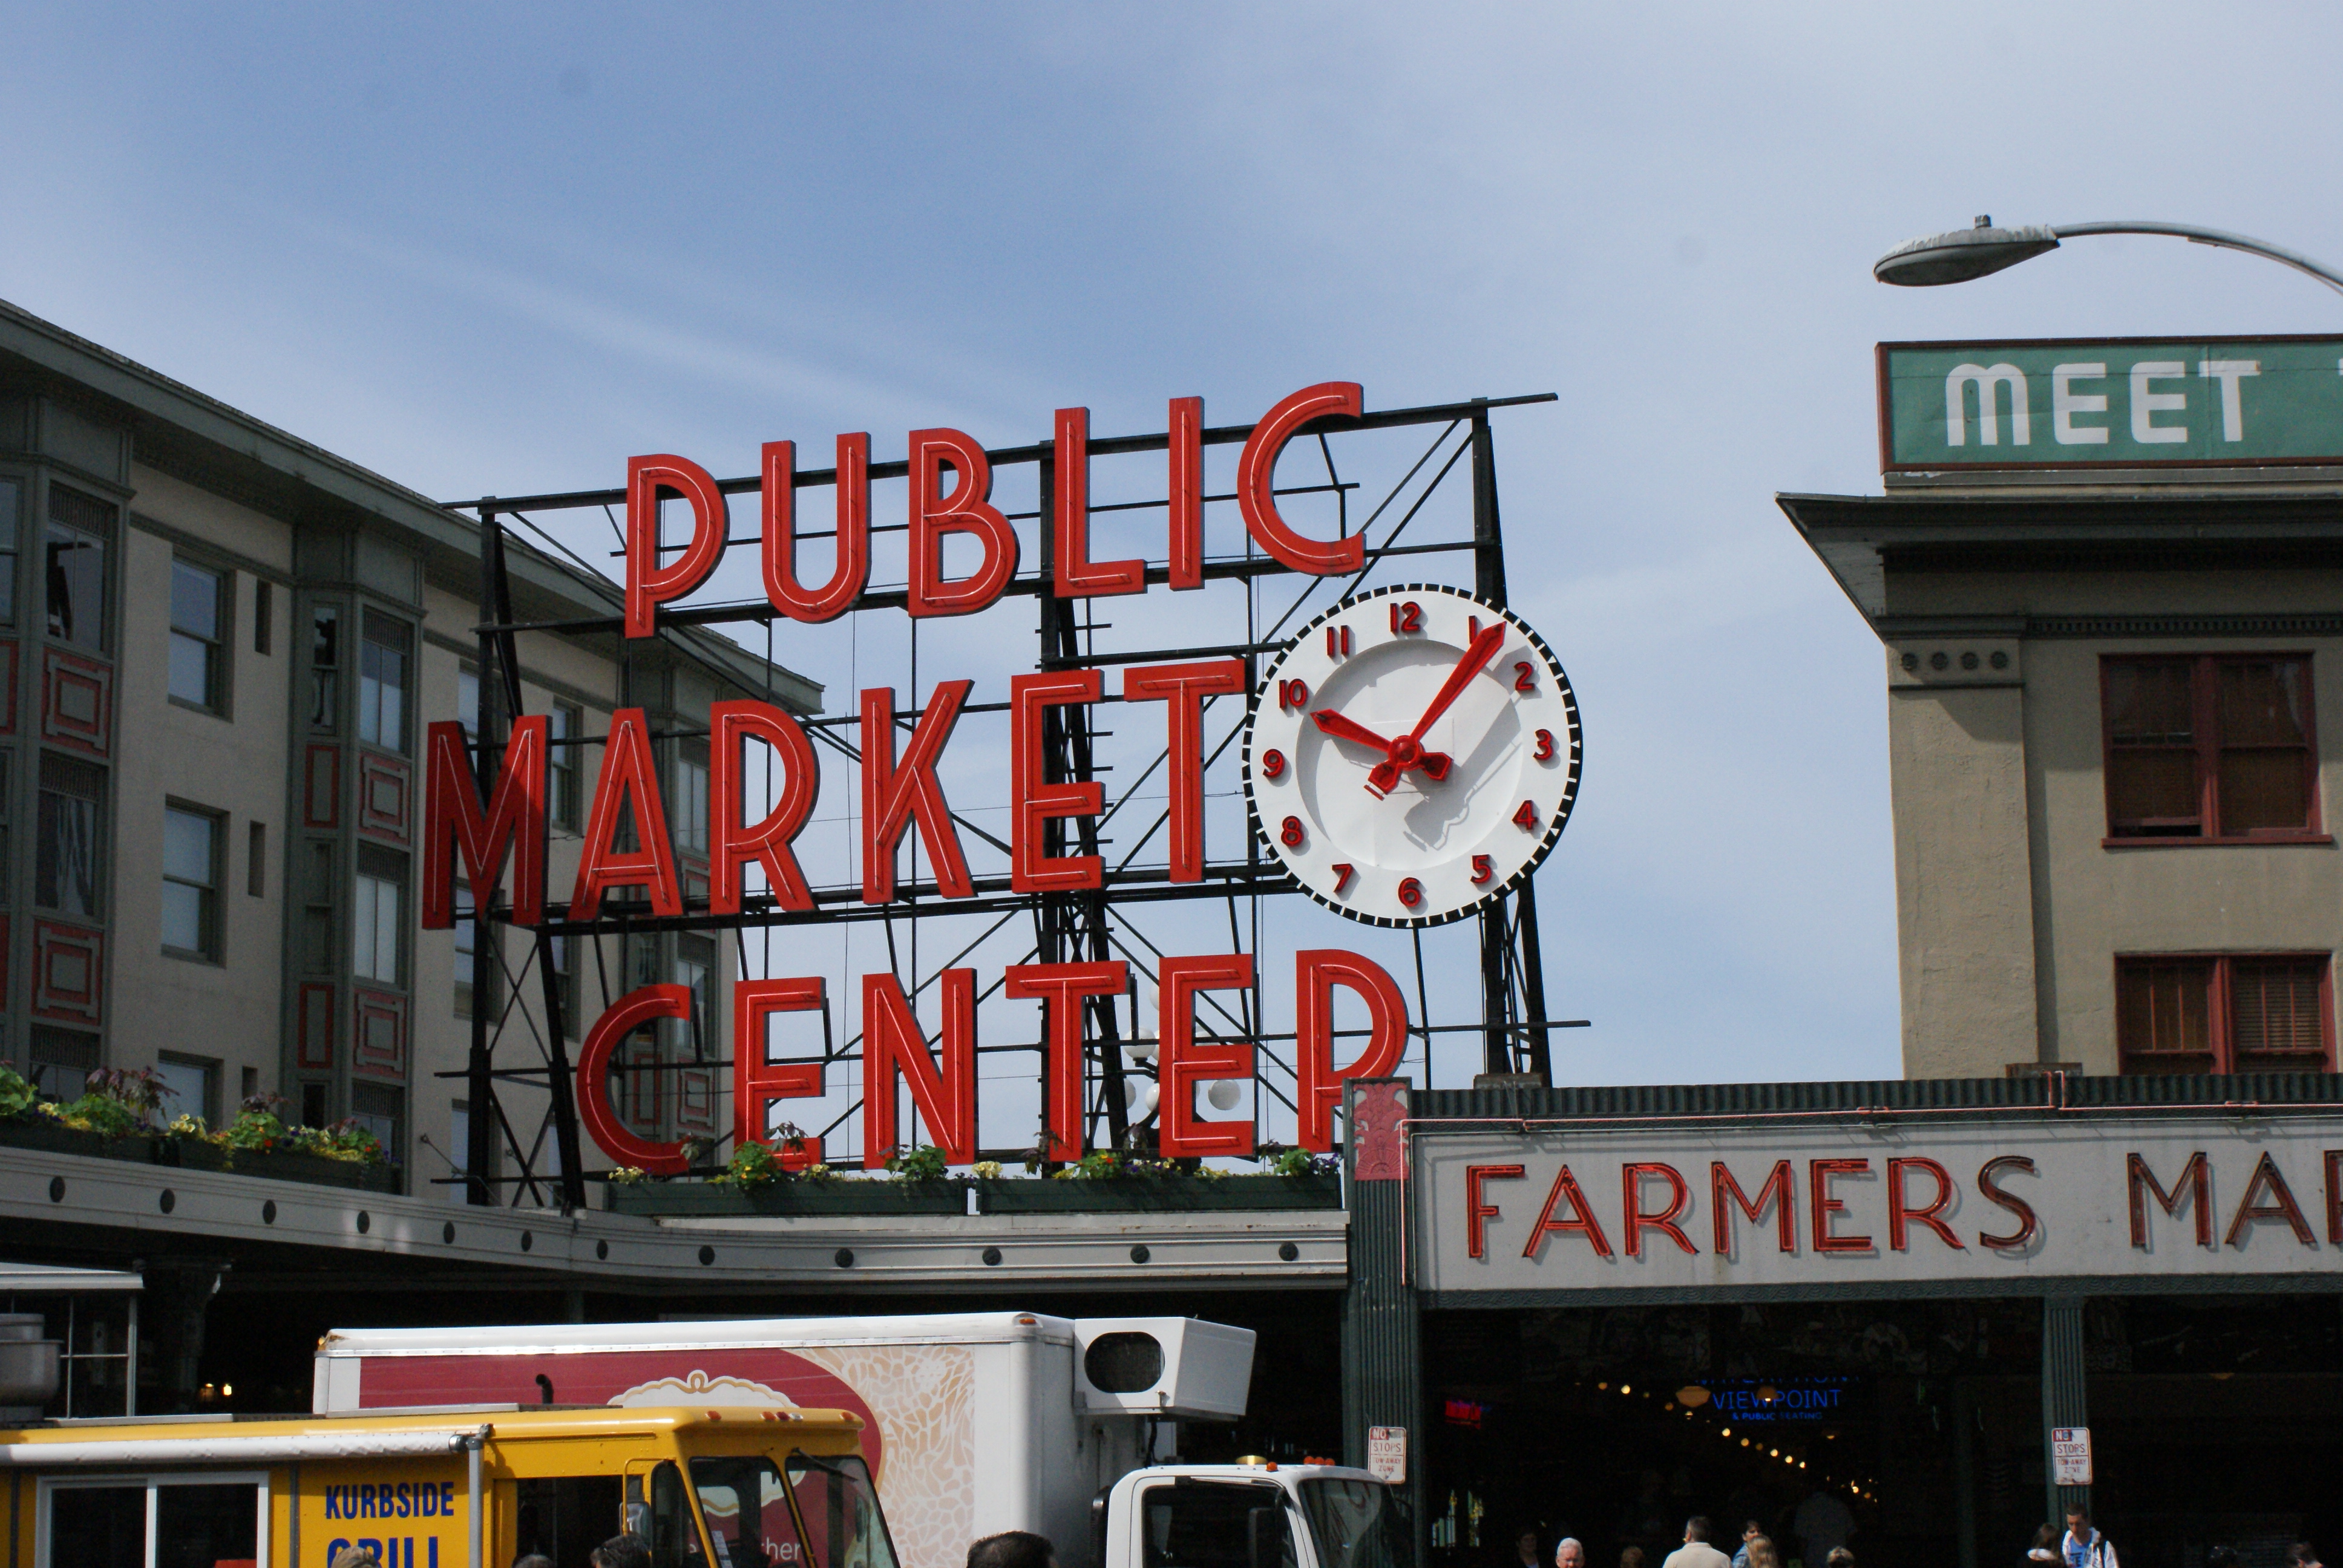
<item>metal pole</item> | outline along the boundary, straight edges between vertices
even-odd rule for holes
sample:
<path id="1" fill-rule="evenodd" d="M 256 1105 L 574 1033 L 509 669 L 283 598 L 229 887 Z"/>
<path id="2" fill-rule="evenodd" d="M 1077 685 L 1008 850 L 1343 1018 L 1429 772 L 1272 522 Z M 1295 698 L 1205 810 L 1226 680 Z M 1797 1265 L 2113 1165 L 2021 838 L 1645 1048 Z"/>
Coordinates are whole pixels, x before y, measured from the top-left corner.
<path id="1" fill-rule="evenodd" d="M 1508 604 L 1491 432 L 1486 405 L 1476 402 L 1472 414 L 1472 490 L 1476 594 L 1501 608 Z M 1509 1029 L 1511 997 L 1504 960 L 1510 939 L 1505 899 L 1501 897 L 1484 908 L 1480 916 L 1481 954 L 1484 1034 L 1483 1071 L 1493 1074 L 1514 1071 L 1513 1043 Z"/>
<path id="2" fill-rule="evenodd" d="M 2193 225 L 2139 220 L 2118 220 L 2051 226 L 2051 231 L 2058 239 L 2101 235 L 2152 235 L 2179 237 L 2215 247 L 2233 249 L 2271 259 L 2312 276 L 2343 293 L 2343 276 L 2303 255 L 2249 236 Z"/>
<path id="3" fill-rule="evenodd" d="M 485 1568 L 485 1523 L 483 1503 L 482 1454 L 485 1440 L 491 1428 L 484 1424 L 478 1432 L 465 1436 L 460 1441 L 467 1452 L 468 1463 L 468 1568 Z"/>
<path id="4" fill-rule="evenodd" d="M 487 966 L 495 935 L 481 890 L 475 889 L 472 911 L 473 955 L 467 1102 L 466 1194 L 468 1203 L 483 1207 L 496 1202 L 488 1175 L 494 1151 L 495 1090 L 490 1029 L 494 1009 Z M 486 630 L 478 634 L 477 646 L 478 703 L 474 768 L 477 786 L 483 800 L 492 796 L 495 781 L 493 747 L 497 638 Z M 485 498 L 479 505 L 479 624 L 497 624 L 498 561 L 496 541 L 501 537 L 495 507 Z"/>

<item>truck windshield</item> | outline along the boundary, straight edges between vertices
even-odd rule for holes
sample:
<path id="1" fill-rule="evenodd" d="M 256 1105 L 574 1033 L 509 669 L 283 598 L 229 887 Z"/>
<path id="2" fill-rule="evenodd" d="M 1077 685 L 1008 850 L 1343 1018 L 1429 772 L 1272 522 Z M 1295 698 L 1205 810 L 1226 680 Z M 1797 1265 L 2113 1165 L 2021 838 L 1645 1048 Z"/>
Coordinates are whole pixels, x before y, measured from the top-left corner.
<path id="1" fill-rule="evenodd" d="M 1183 1478 L 1174 1483 L 1146 1487 L 1141 1507 L 1141 1568 L 1295 1568 L 1295 1551 L 1287 1523 L 1283 1492 L 1273 1483 L 1212 1483 Z"/>
<path id="2" fill-rule="evenodd" d="M 716 1554 L 718 1568 L 771 1568 L 775 1565 L 802 1566 L 807 1561 L 784 1493 L 781 1477 L 769 1459 L 760 1455 L 694 1457 L 689 1461 L 692 1481 Z M 696 1562 L 696 1543 L 691 1549 Z"/>
<path id="3" fill-rule="evenodd" d="M 806 1559 L 809 1568 L 897 1568 L 897 1561 L 876 1491 L 863 1460 L 851 1454 L 826 1460 L 799 1451 L 792 1452 L 786 1462 L 787 1478 L 805 1533 Z"/>
<path id="4" fill-rule="evenodd" d="M 1300 1482 L 1300 1492 L 1317 1549 L 1320 1568 L 1413 1568 L 1413 1533 L 1398 1495 L 1380 1482 L 1314 1477 Z"/>

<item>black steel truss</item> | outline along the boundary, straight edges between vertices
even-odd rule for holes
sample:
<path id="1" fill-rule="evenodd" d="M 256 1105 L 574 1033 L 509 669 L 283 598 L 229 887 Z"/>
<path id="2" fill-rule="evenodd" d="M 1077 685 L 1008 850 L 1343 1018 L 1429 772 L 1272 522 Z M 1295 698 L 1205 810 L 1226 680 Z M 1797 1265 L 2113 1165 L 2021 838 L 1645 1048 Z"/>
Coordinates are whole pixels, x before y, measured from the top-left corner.
<path id="1" fill-rule="evenodd" d="M 1244 860 L 1206 865 L 1202 882 L 1171 883 L 1167 870 L 1131 863 L 1168 820 L 1168 806 L 1105 870 L 1102 889 L 1071 893 L 1015 893 L 1007 876 L 973 877 L 974 897 L 943 901 L 933 882 L 899 881 L 894 903 L 865 905 L 859 885 L 815 888 L 812 910 L 780 910 L 766 896 L 747 897 L 739 914 L 711 915 L 704 899 L 688 901 L 682 916 L 653 917 L 646 906 L 606 900 L 597 919 L 570 920 L 567 906 L 548 900 L 516 974 L 497 931 L 513 924 L 509 905 L 475 909 L 470 1057 L 463 1071 L 470 1109 L 463 1183 L 470 1203 L 586 1203 L 557 940 L 591 944 L 604 1007 L 631 986 L 610 983 L 601 941 L 673 930 L 730 930 L 743 973 L 748 970 L 747 930 L 850 922 L 881 922 L 897 973 L 904 972 L 894 930 L 938 917 L 998 917 L 953 958 L 930 967 L 912 961 L 907 992 L 914 1000 L 960 958 L 1024 914 L 1034 933 L 1024 961 L 1121 959 L 1151 981 L 1162 953 L 1131 918 L 1146 905 L 1222 900 L 1235 950 L 1259 952 L 1261 900 L 1300 890 L 1249 833 Z M 618 588 L 530 515 L 624 505 L 623 488 L 443 503 L 477 515 L 480 539 L 478 640 L 480 699 L 473 762 L 483 799 L 493 788 L 509 716 L 522 711 L 517 634 L 624 635 Z M 1330 434 L 1437 424 L 1441 430 L 1356 530 L 1368 535 L 1438 458 L 1403 514 L 1366 544 L 1362 568 L 1333 597 L 1352 593 L 1379 564 L 1400 558 L 1470 553 L 1479 594 L 1503 606 L 1506 580 L 1490 411 L 1554 400 L 1551 394 L 1374 412 L 1307 426 L 1294 440 L 1315 439 L 1326 466 L 1325 483 L 1278 487 L 1278 495 L 1333 494 L 1347 538 L 1352 484 L 1338 477 Z M 1280 616 L 1263 627 L 1258 587 L 1293 569 L 1256 553 L 1204 562 L 1205 580 L 1247 584 L 1247 638 L 1242 643 L 1141 650 L 1097 648 L 1091 601 L 1052 593 L 1052 443 L 988 451 L 993 467 L 1039 465 L 1039 508 L 1011 520 L 1040 520 L 1040 570 L 1013 577 L 1003 595 L 1037 598 L 1037 670 L 1233 657 L 1243 660 L 1248 705 L 1257 694 L 1261 658 L 1283 648 L 1285 629 L 1328 579 L 1311 577 Z M 1414 933 L 1416 1015 L 1410 1030 L 1429 1049 L 1433 1035 L 1480 1033 L 1484 1070 L 1553 1076 L 1549 1030 L 1584 1022 L 1548 1018 L 1533 885 L 1530 879 L 1479 916 L 1483 1017 L 1473 1023 L 1432 1021 L 1420 932 Z M 1093 997 L 1085 1007 L 1084 1146 L 1123 1147 L 1130 1136 L 1123 1042 L 1140 1036 L 1135 984 L 1128 998 Z M 513 617 L 506 556 L 508 522 L 527 529 L 614 603 L 608 615 L 523 622 Z M 659 609 L 655 637 L 672 653 L 737 689 L 739 674 L 717 667 L 700 628 L 763 624 L 769 698 L 773 607 L 759 600 Z M 1047 709 L 1043 743 L 1047 782 L 1095 779 L 1093 706 Z M 1469 457 L 1473 536 L 1463 541 L 1398 542 L 1452 471 Z M 1103 854 L 1103 830 L 1168 760 L 1163 751 L 1096 815 L 1049 820 L 1048 854 Z M 1266 1042 L 1295 1038 L 1262 1030 L 1258 969 L 1252 991 L 1197 994 L 1200 1034 Z M 526 1140 L 509 1120 L 498 1091 L 504 1082 L 542 1087 L 547 1110 Z M 860 721 L 851 715 L 803 720 L 817 742 L 858 763 L 860 750 L 840 733 Z M 1260 1052 L 1255 1089 L 1292 1110 L 1292 1069 Z M 1091 439 L 1092 457 L 1166 450 L 1168 433 Z M 694 1020 L 691 1060 L 632 1065 L 629 1071 L 730 1068 L 708 1051 Z M 854 1059 L 860 1035 L 840 1041 L 824 1008 L 824 1061 Z M 901 608 L 902 589 L 866 590 L 848 614 Z M 1242 443 L 1252 426 L 1206 428 L 1205 445 Z M 533 972 L 545 1024 L 518 1004 Z M 1041 1051 L 1040 1040 L 979 1046 L 983 1054 Z M 869 464 L 871 480 L 906 477 L 908 462 Z M 835 470 L 799 470 L 799 488 L 833 485 Z M 725 496 L 756 493 L 760 477 L 719 481 Z M 998 837 L 954 812 L 956 827 L 1005 851 Z M 1164 506 L 1164 501 L 1093 504 L 1091 514 Z M 517 1175 L 490 1176 L 499 1148 L 518 1164 Z M 1242 730 L 1237 726 L 1206 759 L 1207 773 Z M 533 1060 L 512 1061 L 515 1034 L 524 1034 Z M 1003 711 L 1008 703 L 970 703 L 963 714 Z M 1168 580 L 1166 566 L 1149 563 L 1150 585 Z M 832 1131 L 860 1109 L 856 1101 L 820 1132 Z M 587 749 L 603 741 L 580 735 L 565 743 Z M 478 968 L 496 954 L 487 984 Z M 707 730 L 660 731 L 658 739 Z"/>

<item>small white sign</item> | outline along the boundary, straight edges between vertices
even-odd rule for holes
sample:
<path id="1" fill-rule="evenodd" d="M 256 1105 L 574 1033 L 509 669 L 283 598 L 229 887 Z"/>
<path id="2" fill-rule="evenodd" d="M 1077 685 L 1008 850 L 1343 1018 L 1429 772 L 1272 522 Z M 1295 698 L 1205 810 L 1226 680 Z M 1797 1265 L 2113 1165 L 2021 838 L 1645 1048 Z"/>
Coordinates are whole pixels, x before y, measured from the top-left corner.
<path id="1" fill-rule="evenodd" d="M 2090 1430 L 2079 1427 L 2052 1429 L 2052 1447 L 2055 1484 L 2061 1486 L 2089 1486 L 2094 1484 Z"/>
<path id="2" fill-rule="evenodd" d="M 1404 1427 L 1370 1427 L 1369 1432 L 1368 1469 L 1379 1481 L 1394 1485 L 1405 1484 L 1406 1477 L 1407 1432 Z"/>

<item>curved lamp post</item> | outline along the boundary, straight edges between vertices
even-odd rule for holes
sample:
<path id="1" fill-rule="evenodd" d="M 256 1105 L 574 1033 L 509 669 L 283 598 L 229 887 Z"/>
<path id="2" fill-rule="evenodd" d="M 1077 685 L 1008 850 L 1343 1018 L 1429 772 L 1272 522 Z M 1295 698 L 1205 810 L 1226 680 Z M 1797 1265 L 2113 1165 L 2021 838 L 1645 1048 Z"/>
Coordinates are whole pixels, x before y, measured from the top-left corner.
<path id="1" fill-rule="evenodd" d="M 2192 225 L 2130 220 L 2051 226 L 1994 227 L 1989 216 L 1979 216 L 1972 228 L 1920 237 L 1896 247 L 1875 263 L 1872 271 L 1879 282 L 1902 286 L 1934 286 L 1963 282 L 1996 272 L 2055 248 L 2066 238 L 2099 235 L 2159 235 L 2181 237 L 2196 243 L 2251 253 L 2296 268 L 2343 293 L 2343 275 L 2296 252 L 2246 236 Z"/>

